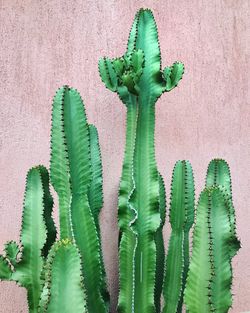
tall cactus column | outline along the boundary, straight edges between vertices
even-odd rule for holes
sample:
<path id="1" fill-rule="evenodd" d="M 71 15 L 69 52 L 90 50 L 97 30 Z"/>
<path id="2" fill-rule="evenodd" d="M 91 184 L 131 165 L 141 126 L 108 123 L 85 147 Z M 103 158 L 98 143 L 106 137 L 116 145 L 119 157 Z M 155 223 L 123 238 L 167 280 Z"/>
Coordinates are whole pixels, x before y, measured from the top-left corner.
<path id="1" fill-rule="evenodd" d="M 147 313 L 155 312 L 156 306 L 159 311 L 159 296 L 161 289 L 161 284 L 156 283 L 156 262 L 164 259 L 157 254 L 156 239 L 156 234 L 162 226 L 161 216 L 164 220 L 165 203 L 162 210 L 159 205 L 165 194 L 155 160 L 154 134 L 155 126 L 155 103 L 164 91 L 169 91 L 177 85 L 183 74 L 183 64 L 175 63 L 161 71 L 161 59 L 157 29 L 152 12 L 148 10 L 141 9 L 136 15 L 130 34 L 126 53 L 120 58 L 112 59 L 104 58 L 99 61 L 99 69 L 101 77 L 107 88 L 118 93 L 120 98 L 127 107 L 127 130 L 125 155 L 119 195 L 119 223 L 121 234 L 119 249 L 120 279 L 120 290 L 118 306 L 119 312 L 143 312 Z M 160 200 L 160 183 L 163 194 Z M 161 250 L 162 255 L 165 252 Z"/>

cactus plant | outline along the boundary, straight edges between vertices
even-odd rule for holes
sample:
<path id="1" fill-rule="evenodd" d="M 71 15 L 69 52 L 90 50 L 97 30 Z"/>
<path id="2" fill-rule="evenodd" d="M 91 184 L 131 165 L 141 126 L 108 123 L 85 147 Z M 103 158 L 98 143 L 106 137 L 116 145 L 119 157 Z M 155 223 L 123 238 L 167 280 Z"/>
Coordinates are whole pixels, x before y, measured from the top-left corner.
<path id="1" fill-rule="evenodd" d="M 173 171 L 171 189 L 170 216 L 170 221 L 172 228 L 172 232 L 170 237 L 168 253 L 166 259 L 165 279 L 164 282 L 163 292 L 165 303 L 163 310 L 163 313 L 167 313 L 182 312 L 183 295 L 185 287 L 186 280 L 189 264 L 189 233 L 194 221 L 194 182 L 191 164 L 187 161 L 177 161 Z"/>
<path id="2" fill-rule="evenodd" d="M 158 254 L 163 252 L 156 243 L 156 235 L 162 224 L 161 217 L 165 215 L 164 210 L 159 208 L 160 198 L 160 188 L 162 181 L 156 165 L 154 143 L 155 113 L 155 104 L 157 100 L 165 91 L 169 91 L 176 87 L 183 74 L 184 67 L 182 63 L 176 62 L 170 67 L 161 70 L 161 57 L 156 24 L 152 12 L 147 9 L 140 9 L 136 15 L 130 33 L 126 53 L 120 58 L 110 59 L 105 57 L 99 61 L 99 70 L 102 80 L 108 89 L 117 93 L 120 98 L 127 108 L 127 126 L 125 154 L 119 194 L 119 223 L 121 238 L 119 243 L 120 289 L 118 305 L 119 312 L 154 312 L 156 307 L 159 311 L 159 305 L 162 283 L 156 283 L 156 261 L 163 260 Z"/>
<path id="3" fill-rule="evenodd" d="M 102 206 L 102 177 L 99 144 L 96 129 L 92 126 L 88 125 L 82 100 L 79 93 L 75 89 L 64 86 L 58 90 L 55 96 L 53 104 L 51 142 L 51 163 L 50 167 L 51 179 L 52 184 L 58 194 L 59 200 L 60 232 L 62 240 L 70 238 L 74 239 L 80 252 L 83 264 L 82 269 L 87 298 L 87 305 L 89 313 L 104 313 L 108 311 L 108 294 L 106 288 L 100 242 L 100 237 L 98 221 L 99 212 Z"/>
<path id="4" fill-rule="evenodd" d="M 30 312 L 38 312 L 38 305 L 42 288 L 43 282 L 41 278 L 41 273 L 47 253 L 54 241 L 56 233 L 54 224 L 51 216 L 53 201 L 48 188 L 49 176 L 46 168 L 42 166 L 38 166 L 29 170 L 26 180 L 26 187 L 24 199 L 24 205 L 22 221 L 21 238 L 20 246 L 14 242 L 7 243 L 5 247 L 5 256 L 0 256 L 0 279 L 15 281 L 27 290 L 28 303 Z"/>
<path id="5" fill-rule="evenodd" d="M 232 201 L 231 184 L 231 180 L 229 168 L 227 164 L 224 160 L 216 159 L 210 162 L 207 173 L 206 182 L 206 187 L 201 194 L 197 208 L 197 214 L 193 239 L 193 251 L 187 281 L 185 293 L 185 301 L 187 308 L 190 313 L 215 312 L 227 312 L 232 304 L 231 283 L 232 285 L 232 258 L 237 252 L 240 247 L 240 243 L 236 236 L 235 217 Z"/>
<path id="6" fill-rule="evenodd" d="M 51 161 L 50 165 L 51 181 L 59 197 L 60 241 L 55 243 L 56 231 L 52 216 L 53 201 L 49 189 L 49 174 L 45 167 L 41 166 L 33 168 L 28 172 L 24 204 L 21 238 L 22 248 L 14 242 L 7 243 L 5 247 L 5 255 L 0 256 L 0 278 L 4 280 L 12 280 L 27 288 L 28 293 L 29 311 L 43 313 L 48 312 L 55 313 L 59 312 L 70 313 L 74 307 L 75 312 L 83 313 L 108 312 L 109 295 L 107 289 L 105 278 L 105 271 L 102 257 L 100 239 L 99 214 L 103 205 L 102 182 L 102 169 L 98 135 L 96 128 L 88 124 L 83 103 L 79 94 L 75 89 L 64 86 L 57 91 L 53 104 L 51 139 Z"/>
<path id="7" fill-rule="evenodd" d="M 118 202 L 119 240 L 119 291 L 118 308 L 119 313 L 161 313 L 161 295 L 163 290 L 164 302 L 163 313 L 181 313 L 184 298 L 188 313 L 227 312 L 232 303 L 232 259 L 240 248 L 240 242 L 237 237 L 229 166 L 224 160 L 215 159 L 210 162 L 207 172 L 206 187 L 199 197 L 193 240 L 192 258 L 189 265 L 189 233 L 194 221 L 194 182 L 191 164 L 187 161 L 178 161 L 173 170 L 169 216 L 172 229 L 166 259 L 162 232 L 166 214 L 166 198 L 164 182 L 156 164 L 154 140 L 155 120 L 155 105 L 159 97 L 177 86 L 183 75 L 184 67 L 182 63 L 176 62 L 162 70 L 157 28 L 152 12 L 148 9 L 140 9 L 136 14 L 130 33 L 126 52 L 122 57 L 113 59 L 103 58 L 98 62 L 100 75 L 107 88 L 116 93 L 127 108 L 126 142 Z M 81 96 L 75 89 L 64 86 L 57 91 L 53 101 L 50 172 L 51 182 L 59 198 L 60 239 L 56 242 L 56 229 L 52 216 L 53 200 L 50 193 L 50 182 L 48 170 L 42 166 L 33 167 L 27 175 L 20 245 L 13 241 L 5 243 L 4 255 L 0 255 L 0 279 L 14 281 L 27 289 L 29 308 L 30 313 L 109 313 L 109 297 L 102 253 L 99 214 L 103 205 L 101 157 L 97 129 L 88 124 Z"/>

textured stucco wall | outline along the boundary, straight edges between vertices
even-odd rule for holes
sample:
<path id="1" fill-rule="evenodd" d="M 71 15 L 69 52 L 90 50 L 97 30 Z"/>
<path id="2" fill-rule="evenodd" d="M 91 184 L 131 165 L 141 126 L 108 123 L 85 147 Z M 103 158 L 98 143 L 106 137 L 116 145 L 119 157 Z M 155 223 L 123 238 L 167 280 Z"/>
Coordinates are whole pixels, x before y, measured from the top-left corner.
<path id="1" fill-rule="evenodd" d="M 224 157 L 231 164 L 235 205 L 237 212 L 238 231 L 243 247 L 234 261 L 234 305 L 231 311 L 235 313 L 250 311 L 250 206 L 249 202 L 250 182 L 249 168 L 250 150 L 250 117 L 249 94 L 247 79 L 249 75 L 249 0 L 180 0 L 176 1 L 90 0 L 81 1 L 53 0 L 0 0 L 0 143 L 1 149 L 0 169 L 1 173 L 0 188 L 0 250 L 5 241 L 12 239 L 18 240 L 21 219 L 22 201 L 26 171 L 34 164 L 42 163 L 48 166 L 51 101 L 55 90 L 63 84 L 69 84 L 79 89 L 85 101 L 89 120 L 98 127 L 103 157 L 105 205 L 101 215 L 104 252 L 114 310 L 117 293 L 117 226 L 116 217 L 117 191 L 123 156 L 125 129 L 125 109 L 116 95 L 105 89 L 98 75 L 97 63 L 100 56 L 119 56 L 124 52 L 129 30 L 136 10 L 142 6 L 153 8 L 159 28 L 163 65 L 168 65 L 177 59 L 185 62 L 186 72 L 179 88 L 161 97 L 157 105 L 156 148 L 159 167 L 164 176 L 168 194 L 171 171 L 176 160 L 186 158 L 192 162 L 195 174 L 197 195 L 201 191 L 208 162 L 213 157 Z M 27 312 L 24 290 L 11 283 L 0 283 L 0 313 Z"/>

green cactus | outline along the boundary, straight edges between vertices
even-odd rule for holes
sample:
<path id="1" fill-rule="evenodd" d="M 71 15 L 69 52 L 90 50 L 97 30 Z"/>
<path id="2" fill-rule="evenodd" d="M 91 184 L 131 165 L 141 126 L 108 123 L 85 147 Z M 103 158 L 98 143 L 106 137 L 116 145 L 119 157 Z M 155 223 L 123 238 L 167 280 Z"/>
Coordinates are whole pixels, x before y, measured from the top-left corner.
<path id="1" fill-rule="evenodd" d="M 170 216 L 170 222 L 172 227 L 172 231 L 169 243 L 168 253 L 166 259 L 165 279 L 164 282 L 163 292 L 165 303 L 163 310 L 163 313 L 169 313 L 182 312 L 183 295 L 185 286 L 189 263 L 189 233 L 194 221 L 194 182 L 191 164 L 187 161 L 177 161 L 173 171 L 171 189 Z"/>
<path id="2" fill-rule="evenodd" d="M 101 252 L 99 218 L 99 214 L 103 205 L 102 182 L 102 170 L 100 150 L 97 130 L 94 126 L 87 123 L 84 107 L 79 93 L 75 90 L 66 86 L 59 89 L 55 96 L 53 104 L 51 142 L 51 181 L 59 197 L 60 241 L 54 244 L 56 237 L 56 231 L 52 216 L 53 201 L 49 189 L 49 174 L 45 167 L 39 166 L 31 169 L 28 174 L 25 195 L 21 236 L 21 248 L 13 240 L 5 245 L 5 254 L 0 257 L 0 279 L 5 280 L 11 280 L 16 281 L 28 291 L 29 312 L 72 312 L 73 305 L 75 312 L 87 312 L 86 303 L 89 313 L 108 312 L 109 295 L 107 290 L 103 260 Z M 81 278 L 83 277 L 85 289 Z"/>
<path id="3" fill-rule="evenodd" d="M 232 279 L 231 260 L 229 251 L 231 235 L 230 227 L 229 208 L 228 202 L 220 188 L 216 186 L 207 188 L 201 193 L 197 209 L 197 214 L 193 240 L 193 251 L 188 275 L 185 293 L 185 301 L 188 311 L 191 313 L 227 312 L 232 304 L 232 297 L 230 289 Z"/>
<path id="4" fill-rule="evenodd" d="M 210 162 L 207 173 L 206 186 L 199 199 L 193 239 L 192 259 L 189 265 L 189 233 L 194 221 L 194 184 L 191 164 L 187 161 L 177 161 L 172 178 L 170 210 L 170 221 L 172 230 L 166 259 L 162 232 L 166 214 L 166 198 L 164 182 L 156 164 L 154 139 L 155 121 L 155 104 L 162 93 L 170 91 L 177 86 L 183 75 L 184 67 L 182 63 L 176 62 L 162 70 L 157 28 L 152 12 L 147 9 L 140 9 L 136 14 L 130 33 L 126 52 L 122 57 L 113 59 L 104 58 L 99 61 L 100 75 L 107 88 L 116 93 L 127 108 L 126 145 L 119 191 L 118 216 L 120 234 L 119 243 L 119 286 L 118 312 L 123 313 L 161 313 L 161 295 L 163 290 L 164 302 L 163 313 L 182 313 L 183 296 L 188 313 L 226 313 L 232 304 L 232 259 L 240 248 L 240 242 L 237 237 L 235 214 L 232 198 L 232 190 L 229 166 L 224 160 L 216 159 Z M 48 170 L 42 166 L 33 167 L 27 174 L 20 245 L 13 241 L 7 242 L 0 258 L 0 279 L 14 281 L 26 288 L 30 313 L 109 313 L 109 297 L 102 253 L 99 214 L 103 205 L 102 166 L 97 128 L 88 124 L 82 100 L 77 90 L 64 86 L 58 90 L 54 98 L 52 117 L 50 174 L 52 184 L 59 198 L 60 239 L 56 242 L 56 229 L 52 216 L 53 200 L 50 193 L 50 180 Z"/>
<path id="5" fill-rule="evenodd" d="M 161 216 L 163 215 L 159 206 L 160 200 L 160 178 L 155 159 L 154 139 L 155 117 L 155 104 L 161 94 L 174 88 L 182 77 L 184 68 L 182 63 L 177 62 L 162 71 L 161 66 L 161 57 L 156 24 L 152 12 L 147 9 L 140 9 L 136 15 L 130 34 L 126 53 L 120 58 L 112 59 L 104 58 L 99 61 L 99 69 L 100 75 L 107 88 L 116 93 L 127 107 L 127 126 L 125 154 L 119 194 L 119 224 L 121 236 L 119 245 L 120 289 L 118 304 L 118 312 L 154 312 L 156 307 L 159 311 L 159 296 L 162 283 L 156 282 L 156 262 L 164 259 L 162 248 L 157 251 L 156 234 L 162 226 Z M 159 255 L 161 249 L 161 257 Z"/>
<path id="6" fill-rule="evenodd" d="M 87 304 L 89 313 L 104 313 L 108 311 L 108 294 L 105 281 L 105 273 L 102 258 L 100 242 L 99 222 L 98 221 L 99 213 L 103 203 L 102 190 L 102 176 L 100 154 L 97 132 L 94 126 L 88 125 L 82 100 L 78 92 L 74 89 L 64 86 L 58 90 L 54 99 L 53 106 L 51 140 L 51 164 L 50 168 L 52 184 L 58 194 L 59 200 L 60 231 L 61 239 L 74 239 L 80 252 L 83 264 L 82 269 L 87 298 Z"/>
<path id="7" fill-rule="evenodd" d="M 197 209 L 197 215 L 193 239 L 193 251 L 187 281 L 185 293 L 185 303 L 190 313 L 215 312 L 222 313 L 227 312 L 232 304 L 232 296 L 231 292 L 232 278 L 232 257 L 236 254 L 240 247 L 240 242 L 236 237 L 235 214 L 232 199 L 232 192 L 230 171 L 228 165 L 224 160 L 218 159 L 213 159 L 208 166 L 206 181 L 206 187 L 200 197 Z"/>
<path id="8" fill-rule="evenodd" d="M 81 264 L 80 256 L 76 245 L 67 239 L 63 239 L 62 241 L 56 242 L 50 251 L 48 257 L 45 268 L 45 282 L 39 305 L 39 313 L 56 313 L 54 312 L 72 313 L 72 309 L 75 312 L 83 313 L 87 312 L 85 291 L 83 283 Z"/>
<path id="9" fill-rule="evenodd" d="M 46 168 L 42 166 L 32 168 L 28 173 L 26 181 L 26 187 L 24 199 L 24 205 L 22 221 L 21 238 L 21 247 L 13 241 L 6 244 L 5 249 L 5 255 L 0 257 L 0 279 L 15 281 L 21 286 L 27 289 L 29 312 L 38 312 L 38 305 L 43 283 L 41 277 L 41 273 L 48 250 L 54 242 L 56 234 L 55 226 L 51 217 L 53 202 L 48 188 L 49 177 Z"/>
<path id="10" fill-rule="evenodd" d="M 229 206 L 229 213 L 231 229 L 231 239 L 230 252 L 231 258 L 235 256 L 240 248 L 240 242 L 238 238 L 237 239 L 236 226 L 235 211 L 232 198 L 232 187 L 230 170 L 229 166 L 225 160 L 221 159 L 215 159 L 210 162 L 207 170 L 206 183 L 207 187 L 215 186 L 219 186 L 227 199 Z"/>

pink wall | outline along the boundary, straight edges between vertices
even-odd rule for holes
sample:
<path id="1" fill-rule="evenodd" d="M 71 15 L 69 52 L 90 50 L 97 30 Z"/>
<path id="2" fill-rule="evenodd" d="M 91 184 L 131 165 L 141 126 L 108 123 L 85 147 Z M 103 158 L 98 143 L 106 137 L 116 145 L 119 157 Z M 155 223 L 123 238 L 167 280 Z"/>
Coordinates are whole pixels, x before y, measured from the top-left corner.
<path id="1" fill-rule="evenodd" d="M 243 247 L 234 261 L 234 306 L 230 312 L 236 313 L 250 311 L 250 210 L 249 205 L 250 177 L 249 173 L 250 145 L 250 111 L 247 79 L 249 75 L 249 31 L 249 0 L 197 0 L 159 1 L 108 0 L 62 1 L 6 0 L 0 2 L 0 106 L 0 137 L 1 153 L 0 168 L 1 172 L 0 191 L 0 250 L 6 240 L 14 239 L 18 241 L 21 218 L 22 201 L 26 171 L 34 164 L 42 163 L 48 166 L 51 103 L 54 92 L 60 85 L 69 84 L 79 89 L 85 101 L 89 119 L 99 130 L 103 158 L 105 206 L 101 215 L 103 236 L 104 254 L 108 272 L 109 284 L 113 300 L 112 306 L 114 312 L 117 290 L 117 224 L 116 219 L 117 191 L 123 156 L 125 128 L 125 109 L 116 95 L 105 89 L 99 78 L 97 64 L 98 58 L 105 55 L 118 56 L 124 53 L 129 30 L 136 10 L 142 6 L 153 8 L 159 29 L 163 66 L 168 65 L 177 60 L 183 60 L 186 68 L 185 75 L 178 88 L 162 97 L 157 105 L 156 144 L 159 167 L 164 176 L 168 193 L 171 171 L 176 160 L 186 158 L 192 162 L 195 173 L 197 196 L 203 186 L 206 167 L 212 157 L 224 157 L 231 165 L 235 206 L 237 211 L 238 231 Z M 0 283 L 0 313 L 27 312 L 24 290 L 11 283 Z"/>

